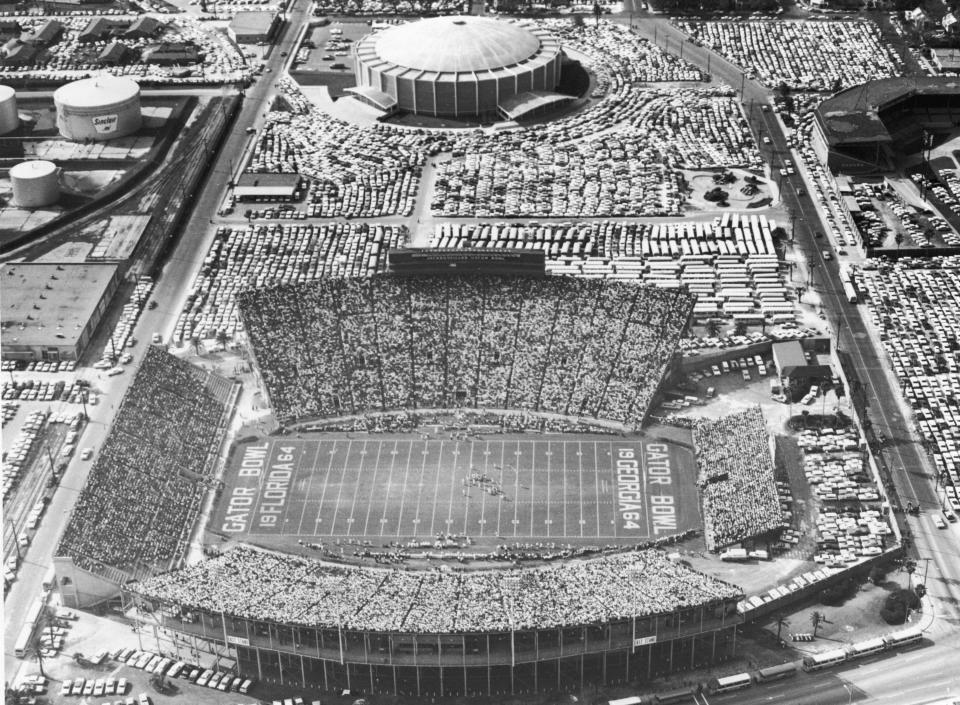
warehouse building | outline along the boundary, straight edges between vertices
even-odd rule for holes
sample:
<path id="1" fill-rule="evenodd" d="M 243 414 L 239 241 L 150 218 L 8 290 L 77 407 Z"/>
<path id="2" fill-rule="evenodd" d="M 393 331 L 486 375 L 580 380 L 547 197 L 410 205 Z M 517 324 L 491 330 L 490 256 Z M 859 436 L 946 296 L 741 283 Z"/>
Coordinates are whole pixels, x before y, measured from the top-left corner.
<path id="1" fill-rule="evenodd" d="M 279 16 L 274 13 L 258 11 L 242 11 L 236 13 L 228 28 L 228 35 L 238 44 L 256 44 L 271 41 L 279 25 Z"/>
<path id="2" fill-rule="evenodd" d="M 238 201 L 247 201 L 266 200 L 270 201 L 283 200 L 292 200 L 296 197 L 301 181 L 300 175 L 295 173 L 281 173 L 277 174 L 265 173 L 244 173 L 239 177 L 234 191 L 234 195 Z"/>
<path id="3" fill-rule="evenodd" d="M 30 360 L 78 360 L 88 345 L 119 284 L 118 268 L 115 264 L 37 263 L 16 263 L 0 266 L 0 322 L 0 347 L 3 359 Z"/>

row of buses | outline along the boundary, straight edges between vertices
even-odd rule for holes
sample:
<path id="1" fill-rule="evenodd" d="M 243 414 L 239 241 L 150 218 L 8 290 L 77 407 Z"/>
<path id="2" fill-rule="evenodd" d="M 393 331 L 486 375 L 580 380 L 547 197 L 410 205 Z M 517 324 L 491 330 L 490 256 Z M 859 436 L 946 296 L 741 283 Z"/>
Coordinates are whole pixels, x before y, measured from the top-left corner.
<path id="1" fill-rule="evenodd" d="M 846 647 L 804 657 L 801 668 L 806 672 L 819 671 L 830 667 L 887 651 L 896 648 L 919 643 L 923 638 L 922 631 L 918 628 L 912 628 L 850 645 Z M 726 693 L 746 688 L 756 683 L 765 683 L 795 676 L 798 671 L 797 664 L 793 662 L 758 670 L 752 673 L 746 672 L 729 676 L 712 679 L 703 690 L 710 694 Z M 638 696 L 609 701 L 609 705 L 662 705 L 675 702 L 689 702 L 689 698 L 697 693 L 701 688 L 694 687 L 667 693 L 644 696 Z"/>

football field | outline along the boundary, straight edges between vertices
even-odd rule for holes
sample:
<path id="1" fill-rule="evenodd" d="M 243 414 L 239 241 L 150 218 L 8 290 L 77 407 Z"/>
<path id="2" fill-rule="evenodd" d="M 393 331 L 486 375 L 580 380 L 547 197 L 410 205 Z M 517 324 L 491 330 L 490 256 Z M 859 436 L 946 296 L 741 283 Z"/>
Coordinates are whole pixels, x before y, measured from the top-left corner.
<path id="1" fill-rule="evenodd" d="M 362 538 L 378 544 L 447 534 L 467 536 L 480 543 L 547 541 L 581 544 L 642 542 L 700 526 L 693 454 L 687 447 L 656 440 L 566 436 L 492 437 L 481 440 L 424 439 L 418 435 L 365 435 L 352 437 L 326 434 L 313 437 L 266 438 L 242 444 L 235 451 L 225 477 L 226 487 L 216 507 L 210 530 L 236 538 L 289 538 L 295 540 Z"/>

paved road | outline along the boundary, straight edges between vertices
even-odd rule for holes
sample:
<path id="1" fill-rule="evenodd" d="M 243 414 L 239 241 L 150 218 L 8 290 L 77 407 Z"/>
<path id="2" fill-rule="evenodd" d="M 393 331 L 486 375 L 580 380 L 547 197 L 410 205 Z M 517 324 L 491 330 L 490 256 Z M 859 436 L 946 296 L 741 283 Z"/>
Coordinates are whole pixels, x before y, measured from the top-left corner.
<path id="1" fill-rule="evenodd" d="M 850 353 L 866 393 L 869 417 L 875 429 L 894 441 L 882 451 L 902 503 L 910 501 L 926 509 L 923 515 L 906 520 L 919 558 L 929 560 L 928 588 L 930 605 L 938 617 L 928 632 L 938 645 L 910 656 L 910 680 L 904 681 L 905 665 L 889 663 L 864 680 L 864 693 L 853 693 L 853 698 L 886 703 L 922 702 L 929 694 L 938 698 L 949 692 L 957 693 L 957 670 L 944 675 L 943 665 L 959 663 L 956 626 L 960 623 L 960 531 L 955 524 L 944 530 L 937 530 L 926 514 L 940 509 L 932 483 L 934 469 L 915 436 L 910 419 L 905 415 L 899 389 L 890 373 L 885 354 L 863 318 L 863 307 L 852 305 L 845 299 L 836 258 L 825 259 L 823 241 L 814 238 L 814 230 L 828 231 L 806 187 L 804 196 L 798 196 L 797 187 L 803 185 L 802 175 L 783 178 L 781 194 L 785 205 L 798 215 L 794 246 L 803 249 L 829 322 L 838 333 L 838 349 Z M 772 92 L 757 82 L 745 78 L 742 71 L 708 49 L 684 41 L 686 36 L 663 19 L 645 19 L 633 23 L 636 30 L 670 51 L 683 57 L 741 91 L 748 116 L 771 140 L 771 146 L 761 146 L 775 168 L 784 157 L 793 159 L 782 126 L 775 114 L 756 107 L 771 101 Z M 794 684 L 783 684 L 784 692 L 775 702 L 804 704 L 846 702 L 848 695 L 838 680 L 837 687 L 812 694 L 807 688 L 800 694 Z M 756 699 L 742 694 L 737 700 L 715 702 L 766 702 L 771 699 L 757 691 Z M 868 668 L 857 668 L 854 675 L 874 673 Z M 921 560 L 918 575 L 922 575 L 928 562 Z"/>
<path id="2" fill-rule="evenodd" d="M 155 310 L 144 310 L 133 335 L 140 341 L 131 351 L 135 360 L 126 373 L 114 378 L 92 375 L 92 370 L 84 369 L 77 374 L 93 380 L 102 393 L 102 403 L 88 409 L 91 421 L 78 446 L 99 448 L 113 419 L 114 407 L 131 381 L 136 362 L 142 358 L 153 332 L 163 332 L 166 336 L 172 330 L 188 289 L 207 252 L 215 230 L 211 223 L 249 136 L 244 129 L 249 126 L 262 124 L 266 101 L 276 94 L 276 81 L 286 58 L 281 53 L 290 53 L 300 27 L 309 10 L 309 0 L 294 0 L 279 42 L 267 61 L 269 69 L 247 90 L 243 107 L 235 123 L 235 127 L 209 169 L 209 176 L 195 198 L 192 213 L 156 284 L 153 296 L 160 304 Z M 43 575 L 50 564 L 67 516 L 72 510 L 78 493 L 85 483 L 92 463 L 80 461 L 78 454 L 70 464 L 27 553 L 17 579 L 4 602 L 4 667 L 7 680 L 12 680 L 18 668 L 25 663 L 12 656 L 14 643 L 22 626 L 22 616 L 39 593 Z"/>

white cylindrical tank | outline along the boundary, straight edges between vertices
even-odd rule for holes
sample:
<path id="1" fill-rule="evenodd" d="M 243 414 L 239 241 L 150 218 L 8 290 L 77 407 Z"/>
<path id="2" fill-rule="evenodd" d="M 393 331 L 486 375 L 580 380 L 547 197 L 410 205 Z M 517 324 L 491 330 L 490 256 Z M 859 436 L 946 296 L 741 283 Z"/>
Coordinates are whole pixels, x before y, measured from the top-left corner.
<path id="1" fill-rule="evenodd" d="M 6 134 L 16 129 L 19 125 L 19 119 L 17 109 L 16 93 L 13 88 L 4 85 L 0 85 L 0 134 Z"/>
<path id="2" fill-rule="evenodd" d="M 130 78 L 105 75 L 76 81 L 65 85 L 54 91 L 54 101 L 57 112 L 57 125 L 61 136 L 76 141 L 104 141 L 129 135 L 141 127 L 140 86 Z"/>
<path id="3" fill-rule="evenodd" d="M 57 202 L 60 193 L 59 184 L 59 169 L 53 162 L 40 160 L 19 163 L 12 167 L 9 173 L 12 186 L 14 204 L 21 207 L 34 208 L 49 206 Z"/>

